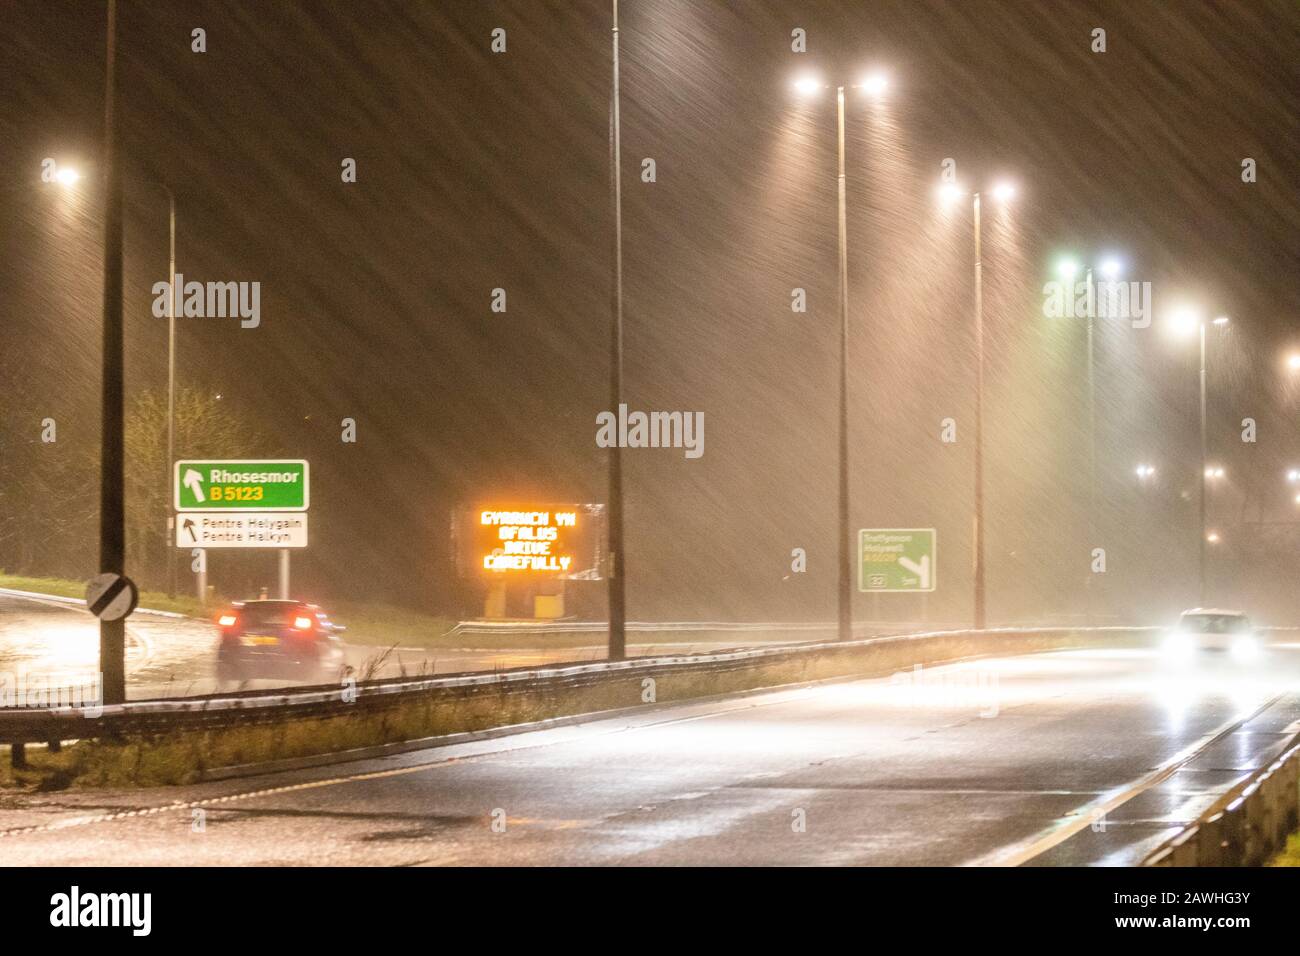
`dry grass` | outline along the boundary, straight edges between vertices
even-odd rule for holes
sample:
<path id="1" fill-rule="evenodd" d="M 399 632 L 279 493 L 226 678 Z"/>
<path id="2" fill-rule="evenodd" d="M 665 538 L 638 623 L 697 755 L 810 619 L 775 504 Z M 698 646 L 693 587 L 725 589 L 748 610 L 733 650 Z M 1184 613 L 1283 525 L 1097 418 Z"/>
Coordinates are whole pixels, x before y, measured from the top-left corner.
<path id="1" fill-rule="evenodd" d="M 42 791 L 74 788 L 167 786 L 198 782 L 209 769 L 338 752 L 375 745 L 534 722 L 545 719 L 641 705 L 643 689 L 640 677 L 559 691 L 492 692 L 454 699 L 429 697 L 377 711 L 214 730 L 183 732 L 163 736 L 116 741 L 86 740 L 65 746 L 58 754 L 33 745 L 27 748 L 28 769 L 13 771 L 7 754 L 0 755 L 0 784 Z M 801 665 L 787 664 L 728 674 L 681 674 L 658 678 L 655 689 L 657 702 L 675 701 L 803 680 L 809 669 Z"/>
<path id="2" fill-rule="evenodd" d="M 1300 833 L 1290 835 L 1286 848 L 1267 864 L 1272 867 L 1300 867 Z"/>

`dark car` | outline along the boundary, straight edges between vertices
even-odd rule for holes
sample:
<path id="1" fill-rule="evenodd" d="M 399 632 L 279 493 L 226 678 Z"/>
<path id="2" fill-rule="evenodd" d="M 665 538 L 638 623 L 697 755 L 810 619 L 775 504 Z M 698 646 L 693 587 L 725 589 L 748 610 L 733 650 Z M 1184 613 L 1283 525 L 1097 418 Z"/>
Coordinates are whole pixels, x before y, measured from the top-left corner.
<path id="1" fill-rule="evenodd" d="M 217 660 L 217 679 L 223 681 L 241 681 L 253 678 L 292 679 L 307 683 L 333 682 L 340 677 L 344 662 L 342 643 L 336 634 L 344 628 L 331 622 L 326 614 L 316 605 L 290 600 L 258 600 L 235 604 L 217 619 L 221 634 Z"/>

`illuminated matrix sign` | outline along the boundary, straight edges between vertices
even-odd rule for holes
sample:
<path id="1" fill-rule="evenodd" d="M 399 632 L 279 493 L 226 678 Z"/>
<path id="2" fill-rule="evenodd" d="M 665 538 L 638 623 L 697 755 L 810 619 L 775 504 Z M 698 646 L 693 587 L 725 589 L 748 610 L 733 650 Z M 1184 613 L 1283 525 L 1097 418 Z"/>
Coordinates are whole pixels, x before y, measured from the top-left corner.
<path id="1" fill-rule="evenodd" d="M 567 535 L 577 527 L 577 511 L 500 511 L 484 510 L 479 513 L 479 526 L 492 529 L 494 542 L 491 552 L 482 556 L 483 570 L 498 572 L 522 571 L 533 572 L 567 573 L 574 561 L 566 542 Z"/>

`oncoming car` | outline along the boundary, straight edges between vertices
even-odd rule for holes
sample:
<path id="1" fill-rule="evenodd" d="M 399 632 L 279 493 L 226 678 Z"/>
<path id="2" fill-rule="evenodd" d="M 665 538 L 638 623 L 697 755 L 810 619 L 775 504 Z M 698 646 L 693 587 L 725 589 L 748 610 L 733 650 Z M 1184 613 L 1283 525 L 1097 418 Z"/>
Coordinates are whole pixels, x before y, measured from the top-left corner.
<path id="1" fill-rule="evenodd" d="M 1235 662 L 1248 663 L 1258 659 L 1261 652 L 1260 640 L 1249 618 L 1240 611 L 1209 608 L 1194 608 L 1183 612 L 1176 626 L 1166 639 L 1164 649 L 1168 657 L 1189 662 L 1203 652 L 1227 653 Z"/>
<path id="2" fill-rule="evenodd" d="M 219 681 L 241 681 L 253 678 L 279 678 L 311 683 L 331 682 L 339 678 L 344 662 L 342 643 L 336 635 L 345 628 L 333 623 L 318 606 L 291 600 L 257 600 L 234 604 L 217 618 L 221 636 L 217 659 L 217 677 Z"/>

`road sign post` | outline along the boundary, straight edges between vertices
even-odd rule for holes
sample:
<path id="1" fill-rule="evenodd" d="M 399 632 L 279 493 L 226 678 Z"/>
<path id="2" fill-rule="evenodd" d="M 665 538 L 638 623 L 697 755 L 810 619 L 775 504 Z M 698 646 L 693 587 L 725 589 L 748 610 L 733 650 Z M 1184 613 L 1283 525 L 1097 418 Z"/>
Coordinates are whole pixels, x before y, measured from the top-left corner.
<path id="1" fill-rule="evenodd" d="M 936 530 L 932 529 L 860 529 L 859 534 L 859 591 L 877 593 L 928 592 L 936 590 L 937 576 Z"/>
<path id="2" fill-rule="evenodd" d="M 103 212 L 104 227 L 100 485 L 100 571 L 104 574 L 124 575 L 126 550 L 125 501 L 124 344 L 123 295 L 123 207 L 119 151 L 119 131 L 115 116 L 117 99 L 116 60 L 116 0 L 109 0 L 107 8 Z M 99 655 L 104 704 L 125 703 L 125 626 L 123 618 L 100 619 Z"/>
<path id="3" fill-rule="evenodd" d="M 278 549 L 278 593 L 282 599 L 289 599 L 290 550 L 308 546 L 309 464 L 307 460 L 183 460 L 175 462 L 173 472 L 173 503 L 176 511 L 175 542 L 179 549 L 201 549 L 203 555 L 198 579 L 200 600 L 206 599 L 206 553 L 213 548 Z"/>

